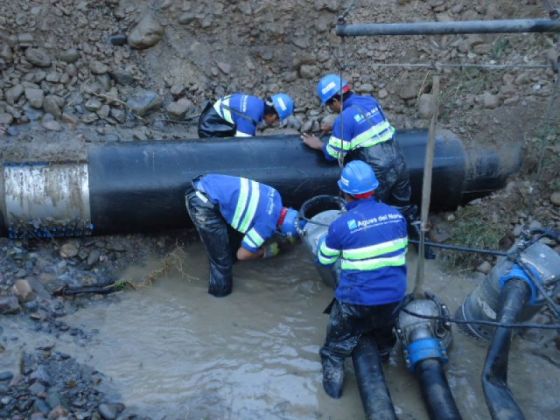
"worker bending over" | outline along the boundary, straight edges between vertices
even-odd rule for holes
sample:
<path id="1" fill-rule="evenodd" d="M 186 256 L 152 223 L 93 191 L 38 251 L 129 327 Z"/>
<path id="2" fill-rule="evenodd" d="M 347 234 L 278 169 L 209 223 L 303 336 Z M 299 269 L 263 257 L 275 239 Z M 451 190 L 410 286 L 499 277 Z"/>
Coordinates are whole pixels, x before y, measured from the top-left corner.
<path id="1" fill-rule="evenodd" d="M 395 341 L 393 334 L 393 311 L 405 295 L 407 284 L 407 274 L 405 256 L 408 242 L 406 221 L 401 213 L 392 207 L 377 201 L 374 194 L 380 185 L 371 167 L 360 160 L 348 163 L 343 169 L 338 185 L 347 203 L 347 210 L 331 224 L 325 237 L 320 240 L 317 252 L 318 263 L 327 267 L 340 260 L 340 274 L 330 315 L 325 342 L 320 351 L 323 373 L 323 386 L 327 394 L 333 398 L 339 398 L 342 394 L 345 358 L 351 355 L 362 335 L 371 334 L 376 343 L 382 360 L 387 360 Z"/>
<path id="2" fill-rule="evenodd" d="M 215 137 L 249 137 L 254 136 L 258 125 L 263 121 L 269 126 L 285 119 L 293 113 L 294 107 L 294 102 L 290 96 L 284 93 L 275 94 L 265 100 L 258 97 L 239 93 L 235 93 L 218 99 L 215 103 L 209 103 L 199 117 L 198 134 L 200 138 Z"/>
<path id="3" fill-rule="evenodd" d="M 380 183 L 378 190 L 376 194 L 379 200 L 396 207 L 411 221 L 416 217 L 416 208 L 410 204 L 411 190 L 407 167 L 395 137 L 395 128 L 390 124 L 377 100 L 371 96 L 361 96 L 352 92 L 349 83 L 338 75 L 330 74 L 323 77 L 317 85 L 317 93 L 323 105 L 327 105 L 331 111 L 341 114 L 335 120 L 330 138 L 325 144 L 317 137 L 313 135 L 303 134 L 302 139 L 307 146 L 317 150 L 322 150 L 327 160 L 339 160 L 345 163 L 358 159 L 366 162 L 371 165 Z"/>
<path id="4" fill-rule="evenodd" d="M 236 259 L 243 261 L 272 256 L 278 254 L 278 243 L 265 243 L 277 232 L 288 237 L 297 237 L 297 211 L 284 207 L 279 192 L 270 186 L 245 178 L 216 174 L 208 174 L 194 179 L 186 193 L 186 205 L 188 213 L 198 232 L 208 254 L 210 267 L 209 293 L 217 297 L 226 296 L 232 292 L 232 267 Z"/>

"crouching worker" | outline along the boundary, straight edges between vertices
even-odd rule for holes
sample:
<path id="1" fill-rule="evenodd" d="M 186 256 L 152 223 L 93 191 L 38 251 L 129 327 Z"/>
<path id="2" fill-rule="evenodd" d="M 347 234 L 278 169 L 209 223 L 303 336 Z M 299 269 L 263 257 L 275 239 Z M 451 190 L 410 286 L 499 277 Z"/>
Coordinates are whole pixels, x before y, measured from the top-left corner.
<path id="1" fill-rule="evenodd" d="M 250 137 L 256 134 L 257 126 L 263 121 L 267 126 L 271 126 L 280 121 L 284 120 L 292 114 L 294 109 L 294 100 L 288 95 L 281 92 L 265 99 L 240 93 L 237 93 L 220 98 L 214 103 L 208 103 L 199 118 L 198 127 L 198 134 L 200 138 L 215 137 Z"/>
<path id="2" fill-rule="evenodd" d="M 188 213 L 198 232 L 208 254 L 210 267 L 209 293 L 217 297 L 222 297 L 232 293 L 232 265 L 237 260 L 243 261 L 269 257 L 278 254 L 279 246 L 277 242 L 265 242 L 276 233 L 292 238 L 297 237 L 297 211 L 283 206 L 280 194 L 270 186 L 245 178 L 216 174 L 209 174 L 196 178 L 186 190 L 186 205 Z"/>
<path id="3" fill-rule="evenodd" d="M 325 343 L 320 351 L 323 373 L 323 386 L 327 394 L 333 398 L 339 398 L 342 394 L 345 358 L 351 355 L 362 334 L 371 334 L 375 340 L 382 360 L 387 360 L 395 341 L 393 334 L 393 311 L 405 295 L 407 283 L 405 254 L 407 249 L 407 223 L 399 210 L 375 200 L 375 191 L 379 183 L 370 165 L 356 159 L 345 166 L 337 183 L 347 202 L 347 211 L 331 224 L 325 237 L 319 243 L 317 254 L 318 262 L 322 265 L 329 266 L 340 260 L 340 274 L 330 315 Z"/>

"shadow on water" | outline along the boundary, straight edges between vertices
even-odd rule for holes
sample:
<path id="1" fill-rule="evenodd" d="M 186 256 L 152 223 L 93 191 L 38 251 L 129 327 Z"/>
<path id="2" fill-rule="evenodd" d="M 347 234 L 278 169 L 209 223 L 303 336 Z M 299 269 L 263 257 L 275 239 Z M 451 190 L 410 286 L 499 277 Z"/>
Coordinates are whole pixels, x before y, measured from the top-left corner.
<path id="1" fill-rule="evenodd" d="M 207 265 L 205 253 L 199 243 L 194 243 L 183 254 L 182 270 L 172 270 L 148 287 L 121 293 L 118 299 L 93 301 L 65 319 L 68 324 L 88 330 L 99 330 L 85 348 L 77 346 L 70 338 L 57 342 L 57 348 L 68 352 L 112 378 L 111 385 L 121 394 L 123 402 L 133 411 L 159 419 L 187 418 L 192 419 L 353 419 L 364 417 L 350 361 L 346 363 L 347 377 L 343 399 L 331 400 L 322 390 L 318 350 L 324 339 L 327 316 L 321 313 L 331 299 L 332 291 L 322 284 L 316 271 L 301 246 L 275 259 L 235 265 L 234 293 L 226 298 L 217 299 L 207 294 Z M 516 339 L 510 355 L 510 386 L 528 418 L 554 418 L 559 404 L 550 389 L 560 389 L 560 370 L 540 358 L 523 351 L 523 340 Z M 459 408 L 465 419 L 489 419 L 480 384 L 480 374 L 486 352 L 486 346 L 462 334 L 455 329 L 447 375 Z M 384 372 L 400 419 L 428 419 L 415 379 L 404 367 L 399 351 L 395 351 Z M 435 261 L 427 261 L 426 284 L 454 311 L 478 281 L 465 275 L 446 276 Z M 133 266 L 123 275 L 124 279 L 142 278 L 160 262 L 155 260 L 144 266 Z M 415 254 L 409 256 L 409 273 L 414 274 Z"/>

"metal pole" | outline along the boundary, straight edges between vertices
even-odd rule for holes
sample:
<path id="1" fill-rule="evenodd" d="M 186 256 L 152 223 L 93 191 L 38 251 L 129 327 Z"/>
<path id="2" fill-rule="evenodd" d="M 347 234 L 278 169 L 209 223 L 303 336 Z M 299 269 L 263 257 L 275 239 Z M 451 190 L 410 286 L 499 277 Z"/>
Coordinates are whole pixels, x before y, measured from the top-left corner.
<path id="1" fill-rule="evenodd" d="M 553 32 L 560 32 L 560 20 L 536 19 L 520 19 L 516 20 L 491 20 L 440 22 L 385 23 L 347 24 L 336 24 L 336 34 L 340 36 L 362 36 L 385 35 L 423 35 L 446 34 L 493 33 Z"/>
<path id="2" fill-rule="evenodd" d="M 428 230 L 428 220 L 431 196 L 434 155 L 435 148 L 436 130 L 439 108 L 439 92 L 440 86 L 439 76 L 433 76 L 432 92 L 434 108 L 430 124 L 428 144 L 426 148 L 422 190 L 421 212 L 420 237 L 417 268 L 413 293 L 417 299 L 422 299 L 423 295 L 425 244 L 425 236 Z"/>

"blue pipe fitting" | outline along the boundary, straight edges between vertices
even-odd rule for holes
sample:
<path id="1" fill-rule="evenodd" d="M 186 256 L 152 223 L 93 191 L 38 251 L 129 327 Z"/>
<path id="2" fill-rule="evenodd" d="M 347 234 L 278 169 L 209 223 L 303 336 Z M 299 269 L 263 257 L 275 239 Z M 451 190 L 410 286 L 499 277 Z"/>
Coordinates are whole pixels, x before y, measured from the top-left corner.
<path id="1" fill-rule="evenodd" d="M 444 364 L 448 362 L 448 358 L 446 353 L 441 346 L 440 340 L 432 337 L 417 340 L 411 343 L 407 347 L 409 369 L 413 371 L 417 363 L 426 359 L 433 358 L 441 360 Z"/>
<path id="2" fill-rule="evenodd" d="M 500 284 L 500 288 L 503 289 L 506 283 L 511 280 L 516 279 L 525 282 L 529 287 L 531 291 L 531 296 L 529 302 L 530 305 L 537 305 L 541 304 L 543 300 L 540 296 L 538 289 L 529 275 L 518 265 L 514 264 L 509 272 L 501 276 L 499 280 Z M 532 270 L 532 275 L 540 282 L 542 281 L 541 276 L 534 270 Z"/>

